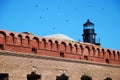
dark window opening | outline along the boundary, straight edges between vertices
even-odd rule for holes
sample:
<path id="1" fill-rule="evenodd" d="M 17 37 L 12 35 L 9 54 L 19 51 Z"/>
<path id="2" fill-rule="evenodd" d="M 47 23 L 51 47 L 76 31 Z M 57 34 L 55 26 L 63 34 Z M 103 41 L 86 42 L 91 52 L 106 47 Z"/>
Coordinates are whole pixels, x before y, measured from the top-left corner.
<path id="1" fill-rule="evenodd" d="M 57 75 L 56 80 L 68 80 L 68 76 L 67 76 L 64 74 L 60 75 L 62 76 L 58 76 Z"/>
<path id="2" fill-rule="evenodd" d="M 117 54 L 119 60 L 120 58 L 120 53 L 118 51 Z"/>
<path id="3" fill-rule="evenodd" d="M 2 44 L 0 44 L 0 50 L 3 50 L 4 49 Z"/>
<path id="4" fill-rule="evenodd" d="M 108 77 L 103 80 L 112 80 L 112 79 Z"/>
<path id="5" fill-rule="evenodd" d="M 86 75 L 83 75 L 81 78 L 81 80 L 92 80 L 92 78 Z"/>
<path id="6" fill-rule="evenodd" d="M 81 54 L 83 54 L 83 49 L 82 44 L 81 46 L 80 44 Z"/>
<path id="7" fill-rule="evenodd" d="M 46 48 L 46 40 L 44 39 L 42 39 L 44 47 L 45 50 Z"/>
<path id="8" fill-rule="evenodd" d="M 6 73 L 0 73 L 0 80 L 9 80 L 9 75 Z"/>
<path id="9" fill-rule="evenodd" d="M 32 53 L 37 53 L 37 49 L 36 48 L 32 48 Z"/>
<path id="10" fill-rule="evenodd" d="M 30 45 L 30 39 L 27 35 L 26 37 L 28 46 Z"/>
<path id="11" fill-rule="evenodd" d="M 109 59 L 105 59 L 105 62 L 109 64 Z"/>
<path id="12" fill-rule="evenodd" d="M 55 41 L 57 52 L 59 48 L 58 41 Z"/>
<path id="13" fill-rule="evenodd" d="M 41 80 L 41 75 L 36 74 L 35 72 L 30 72 L 32 73 L 27 75 L 27 80 Z"/>
<path id="14" fill-rule="evenodd" d="M 60 52 L 60 57 L 64 57 L 64 53 L 62 52 Z"/>
<path id="15" fill-rule="evenodd" d="M 88 56 L 84 56 L 84 60 L 88 60 Z"/>

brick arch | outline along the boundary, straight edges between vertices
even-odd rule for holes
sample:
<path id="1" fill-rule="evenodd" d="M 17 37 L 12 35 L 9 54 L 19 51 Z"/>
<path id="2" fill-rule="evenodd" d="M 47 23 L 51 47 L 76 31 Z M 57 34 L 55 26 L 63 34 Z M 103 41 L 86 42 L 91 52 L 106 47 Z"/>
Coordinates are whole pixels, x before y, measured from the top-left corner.
<path id="1" fill-rule="evenodd" d="M 2 44 L 6 43 L 6 36 L 7 36 L 5 32 L 4 31 L 0 31 L 0 44 Z"/>
<path id="2" fill-rule="evenodd" d="M 37 72 L 33 71 L 32 70 L 31 74 L 27 74 L 27 80 L 41 80 L 41 75 L 35 73 Z"/>
<path id="3" fill-rule="evenodd" d="M 83 54 L 84 50 L 83 46 L 81 44 L 80 46 L 80 53 Z"/>
<path id="4" fill-rule="evenodd" d="M 39 47 L 39 38 L 37 37 L 33 37 L 32 41 L 32 45 L 30 46 L 37 48 Z"/>
<path id="5" fill-rule="evenodd" d="M 90 54 L 90 50 L 89 46 L 85 46 L 85 48 L 84 55 L 89 56 Z"/>
<path id="6" fill-rule="evenodd" d="M 25 36 L 24 45 L 26 46 L 30 46 L 30 38 L 27 34 L 27 36 Z"/>
<path id="7" fill-rule="evenodd" d="M 106 58 L 111 59 L 111 51 L 108 49 L 106 52 Z"/>
<path id="8" fill-rule="evenodd" d="M 105 60 L 105 63 L 109 64 L 110 62 L 110 61 L 107 57 Z"/>
<path id="9" fill-rule="evenodd" d="M 48 47 L 51 51 L 53 48 L 53 42 L 50 38 L 48 41 Z"/>
<path id="10" fill-rule="evenodd" d="M 92 77 L 87 75 L 81 75 L 83 76 L 79 79 L 84 80 L 92 80 Z"/>
<path id="11" fill-rule="evenodd" d="M 104 59 L 105 55 L 105 50 L 103 48 L 102 51 L 101 55 Z"/>
<path id="12" fill-rule="evenodd" d="M 78 53 L 78 45 L 76 44 L 74 44 L 75 53 Z"/>
<path id="13" fill-rule="evenodd" d="M 83 56 L 84 60 L 89 60 L 90 53 L 90 49 L 89 46 L 85 46 Z"/>
<path id="14" fill-rule="evenodd" d="M 112 78 L 108 77 L 103 80 L 112 80 Z"/>
<path id="15" fill-rule="evenodd" d="M 10 32 L 8 41 L 10 44 L 14 44 L 15 42 L 15 34 L 13 33 L 11 33 Z"/>
<path id="16" fill-rule="evenodd" d="M 114 59 L 116 59 L 116 53 L 113 49 L 113 51 L 112 54 L 113 52 L 112 57 Z"/>
<path id="17" fill-rule="evenodd" d="M 59 43 L 56 39 L 55 44 L 55 50 L 57 50 L 58 52 L 59 48 Z"/>
<path id="18" fill-rule="evenodd" d="M 47 45 L 46 46 L 47 43 L 45 38 L 43 38 L 41 43 L 41 47 L 42 49 L 46 49 Z"/>
<path id="19" fill-rule="evenodd" d="M 120 52 L 118 50 L 117 53 L 117 59 L 120 59 Z"/>
<path id="20" fill-rule="evenodd" d="M 15 38 L 15 34 L 13 33 L 8 34 L 13 37 L 14 36 Z"/>
<path id="21" fill-rule="evenodd" d="M 64 73 L 62 74 L 61 75 L 56 77 L 56 80 L 69 80 L 69 77 Z"/>
<path id="22" fill-rule="evenodd" d="M 96 51 L 95 47 L 92 47 L 92 56 L 95 56 Z"/>
<path id="23" fill-rule="evenodd" d="M 99 57 L 100 55 L 100 50 L 101 49 L 97 48 L 95 54 L 96 57 Z"/>
<path id="24" fill-rule="evenodd" d="M 66 52 L 66 43 L 65 42 L 61 42 L 60 47 L 60 51 L 65 52 Z"/>
<path id="25" fill-rule="evenodd" d="M 69 43 L 68 46 L 68 52 L 72 53 L 73 49 L 72 48 L 72 43 Z"/>
<path id="26" fill-rule="evenodd" d="M 23 37 L 20 33 L 19 35 L 18 33 L 17 40 L 16 44 L 20 46 L 23 44 Z"/>
<path id="27" fill-rule="evenodd" d="M 9 36 L 9 33 L 11 32 L 4 30 L 0 30 L 0 33 L 2 33 L 7 36 Z"/>

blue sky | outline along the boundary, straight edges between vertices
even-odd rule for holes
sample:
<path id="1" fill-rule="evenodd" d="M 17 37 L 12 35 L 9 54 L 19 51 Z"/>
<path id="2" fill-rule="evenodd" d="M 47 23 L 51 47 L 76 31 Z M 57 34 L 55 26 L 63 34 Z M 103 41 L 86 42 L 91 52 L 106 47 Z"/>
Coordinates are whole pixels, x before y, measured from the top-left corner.
<path id="1" fill-rule="evenodd" d="M 0 29 L 5 30 L 7 30 L 15 32 L 30 32 L 38 36 L 42 36 L 54 34 L 59 33 L 64 34 L 78 41 L 79 39 L 82 41 L 83 25 L 87 20 L 88 19 L 95 24 L 95 32 L 97 33 L 97 37 L 100 37 L 101 41 L 101 46 L 105 48 L 115 49 L 116 50 L 120 50 L 120 5 L 120 1 L 118 0 L 0 0 Z"/>

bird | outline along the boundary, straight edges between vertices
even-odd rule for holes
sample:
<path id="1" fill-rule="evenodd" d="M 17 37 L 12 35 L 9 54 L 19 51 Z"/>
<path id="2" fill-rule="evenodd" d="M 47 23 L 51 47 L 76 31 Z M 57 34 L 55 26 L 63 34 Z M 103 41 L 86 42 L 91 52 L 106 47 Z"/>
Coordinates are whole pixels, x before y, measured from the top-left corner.
<path id="1" fill-rule="evenodd" d="M 40 18 L 41 19 L 42 19 L 41 15 Z"/>
<path id="2" fill-rule="evenodd" d="M 55 27 L 53 27 L 53 30 L 55 30 Z"/>
<path id="3" fill-rule="evenodd" d="M 35 5 L 35 7 L 38 7 L 38 5 Z"/>
<path id="4" fill-rule="evenodd" d="M 67 22 L 69 22 L 68 18 L 66 21 Z"/>
<path id="5" fill-rule="evenodd" d="M 48 10 L 48 8 L 45 9 Z"/>

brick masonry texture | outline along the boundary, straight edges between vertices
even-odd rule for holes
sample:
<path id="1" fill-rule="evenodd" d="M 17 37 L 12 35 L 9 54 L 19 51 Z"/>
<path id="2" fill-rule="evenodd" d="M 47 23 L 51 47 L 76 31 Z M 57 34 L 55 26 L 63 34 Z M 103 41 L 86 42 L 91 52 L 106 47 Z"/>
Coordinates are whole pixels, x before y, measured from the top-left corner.
<path id="1" fill-rule="evenodd" d="M 64 73 L 66 75 L 69 77 L 69 80 L 81 80 L 82 75 L 92 76 L 92 80 L 103 80 L 107 77 L 113 78 L 111 79 L 114 80 L 120 80 L 120 76 L 119 78 L 120 72 L 120 67 L 119 65 L 107 64 L 96 62 L 87 61 L 83 60 L 79 60 L 66 58 L 59 58 L 48 56 L 41 56 L 37 54 L 21 53 L 12 52 L 4 51 L 0 51 L 0 73 L 8 73 L 9 75 L 9 80 L 27 80 L 27 74 L 30 74 L 32 71 L 34 66 L 36 69 L 36 73 L 40 75 L 41 75 L 41 80 L 56 80 L 56 76 L 59 76 Z"/>
<path id="2" fill-rule="evenodd" d="M 60 76 L 60 75 L 64 74 L 69 77 L 69 80 L 81 80 L 81 77 L 84 75 L 88 75 L 86 76 L 92 77 L 92 80 L 103 80 L 108 77 L 112 79 L 113 80 L 120 80 L 120 76 L 119 78 L 120 72 L 120 51 L 104 48 L 100 46 L 97 46 L 93 44 L 87 43 L 78 42 L 66 40 L 61 40 L 36 36 L 27 32 L 21 33 L 12 32 L 3 30 L 0 30 L 0 73 L 8 73 L 9 75 L 9 80 L 27 80 L 27 76 L 29 73 L 30 75 L 33 70 L 36 71 L 37 74 L 41 75 L 41 80 L 56 80 L 56 76 Z"/>
<path id="3" fill-rule="evenodd" d="M 0 49 L 6 51 L 19 52 L 32 54 L 35 53 L 41 55 L 51 56 L 56 57 L 61 57 L 73 59 L 79 60 L 83 60 L 85 59 L 89 61 L 96 62 L 107 63 L 111 64 L 115 64 L 120 65 L 120 51 L 114 50 L 103 48 L 101 46 L 97 46 L 93 44 L 78 42 L 65 40 L 61 40 L 53 39 L 37 36 L 34 35 L 27 32 L 21 33 L 12 32 L 3 30 L 0 30 Z"/>

